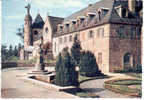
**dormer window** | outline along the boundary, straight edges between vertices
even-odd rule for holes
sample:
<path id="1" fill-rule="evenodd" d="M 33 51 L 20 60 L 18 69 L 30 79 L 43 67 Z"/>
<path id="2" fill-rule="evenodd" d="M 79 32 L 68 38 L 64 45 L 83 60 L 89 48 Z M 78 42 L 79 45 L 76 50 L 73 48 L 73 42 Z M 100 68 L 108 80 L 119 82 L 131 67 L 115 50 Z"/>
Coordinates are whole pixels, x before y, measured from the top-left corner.
<path id="1" fill-rule="evenodd" d="M 94 18 L 96 14 L 94 13 L 88 13 L 88 23 L 92 21 Z"/>
<path id="2" fill-rule="evenodd" d="M 126 17 L 127 11 L 127 9 L 123 7 L 121 5 L 117 7 L 115 7 L 116 11 L 120 17 Z"/>
<path id="3" fill-rule="evenodd" d="M 38 35 L 38 31 L 34 31 L 34 35 Z"/>
<path id="4" fill-rule="evenodd" d="M 65 27 L 68 28 L 69 27 L 69 23 L 67 23 L 69 22 L 65 23 Z"/>
<path id="5" fill-rule="evenodd" d="M 79 23 L 80 25 L 84 25 L 85 17 L 86 16 L 80 16 L 78 17 L 79 19 Z"/>
<path id="6" fill-rule="evenodd" d="M 58 30 L 61 31 L 63 31 L 63 25 L 61 24 L 58 25 Z"/>
<path id="7" fill-rule="evenodd" d="M 72 20 L 71 25 L 71 29 L 75 29 L 77 24 L 77 20 Z"/>
<path id="8" fill-rule="evenodd" d="M 104 16 L 108 13 L 109 9 L 110 8 L 100 7 L 99 11 L 100 11 L 103 16 Z"/>
<path id="9" fill-rule="evenodd" d="M 66 21 L 64 30 L 67 32 L 69 31 L 69 25 L 70 25 L 68 21 L 67 23 Z"/>

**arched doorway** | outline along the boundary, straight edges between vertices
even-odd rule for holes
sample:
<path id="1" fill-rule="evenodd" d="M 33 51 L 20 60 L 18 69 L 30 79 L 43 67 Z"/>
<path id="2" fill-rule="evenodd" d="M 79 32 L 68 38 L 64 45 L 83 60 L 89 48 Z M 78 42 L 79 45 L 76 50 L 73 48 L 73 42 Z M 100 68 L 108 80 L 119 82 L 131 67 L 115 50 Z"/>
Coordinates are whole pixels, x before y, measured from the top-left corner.
<path id="1" fill-rule="evenodd" d="M 133 58 L 131 54 L 130 53 L 126 53 L 123 58 L 123 62 L 124 70 L 127 69 L 131 68 L 133 65 Z"/>

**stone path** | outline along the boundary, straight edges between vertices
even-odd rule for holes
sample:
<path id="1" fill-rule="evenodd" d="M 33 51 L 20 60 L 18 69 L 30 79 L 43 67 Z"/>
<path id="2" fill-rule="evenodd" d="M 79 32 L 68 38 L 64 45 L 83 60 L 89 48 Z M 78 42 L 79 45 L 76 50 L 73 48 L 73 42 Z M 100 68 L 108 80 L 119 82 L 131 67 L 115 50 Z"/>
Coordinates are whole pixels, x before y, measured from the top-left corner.
<path id="1" fill-rule="evenodd" d="M 87 91 L 92 92 L 98 95 L 99 95 L 100 98 L 133 98 L 133 97 L 126 95 L 121 94 L 110 91 L 109 90 L 104 88 L 104 86 L 103 86 L 105 81 L 116 79 L 121 78 L 121 79 L 124 78 L 122 79 L 130 78 L 134 78 L 132 77 L 127 75 L 121 74 L 112 74 L 112 73 L 108 75 L 112 76 L 109 78 L 101 79 L 97 79 L 89 81 L 84 82 L 80 84 L 80 86 L 81 88 L 86 90 Z"/>
<path id="2" fill-rule="evenodd" d="M 2 76 L 1 80 L 2 86 L 1 84 L 2 91 L 1 89 L 2 93 L 1 91 L 2 98 L 75 98 L 75 97 L 69 94 L 62 92 L 55 92 L 54 90 L 50 89 L 48 89 L 37 86 L 31 84 L 23 81 L 19 78 L 21 78 L 20 74 L 24 74 L 23 75 L 29 70 L 32 70 L 28 68 L 13 68 L 11 69 L 3 69 L 1 75 Z"/>

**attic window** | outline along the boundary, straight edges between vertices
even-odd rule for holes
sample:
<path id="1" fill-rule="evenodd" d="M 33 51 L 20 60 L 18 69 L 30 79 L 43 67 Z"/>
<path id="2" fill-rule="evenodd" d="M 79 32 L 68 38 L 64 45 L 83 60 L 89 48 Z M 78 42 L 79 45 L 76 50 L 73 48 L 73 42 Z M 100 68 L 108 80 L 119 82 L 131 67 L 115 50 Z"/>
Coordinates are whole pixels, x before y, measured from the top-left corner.
<path id="1" fill-rule="evenodd" d="M 102 13 L 104 17 L 108 12 L 110 10 L 104 9 L 102 9 Z"/>
<path id="2" fill-rule="evenodd" d="M 76 20 L 72 20 L 72 24 L 76 24 Z"/>
<path id="3" fill-rule="evenodd" d="M 85 18 L 80 18 L 80 24 L 84 24 L 84 22 Z"/>
<path id="4" fill-rule="evenodd" d="M 69 27 L 69 24 L 68 23 L 64 25 L 67 27 L 65 28 Z"/>
<path id="5" fill-rule="evenodd" d="M 115 7 L 116 11 L 120 17 L 126 17 L 127 10 L 125 9 L 127 8 L 125 8 L 120 5 L 121 6 Z"/>
<path id="6" fill-rule="evenodd" d="M 38 31 L 34 31 L 34 35 L 37 35 L 38 33 Z"/>
<path id="7" fill-rule="evenodd" d="M 63 30 L 63 26 L 64 25 L 60 24 L 58 26 L 59 31 L 62 31 Z"/>
<path id="8" fill-rule="evenodd" d="M 94 13 L 88 13 L 89 17 L 89 23 L 92 19 L 93 21 L 93 17 L 94 18 L 96 14 Z"/>

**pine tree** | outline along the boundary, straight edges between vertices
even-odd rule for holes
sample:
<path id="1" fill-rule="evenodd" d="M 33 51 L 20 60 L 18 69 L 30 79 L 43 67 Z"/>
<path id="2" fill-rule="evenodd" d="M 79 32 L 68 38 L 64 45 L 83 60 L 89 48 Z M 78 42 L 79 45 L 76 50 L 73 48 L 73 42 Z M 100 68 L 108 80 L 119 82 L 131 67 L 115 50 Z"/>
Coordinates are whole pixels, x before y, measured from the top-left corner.
<path id="1" fill-rule="evenodd" d="M 2 58 L 2 62 L 8 61 L 7 60 L 9 56 L 7 46 L 2 44 L 1 51 Z"/>
<path id="2" fill-rule="evenodd" d="M 62 58 L 61 53 L 60 53 L 57 59 L 56 66 L 55 68 L 56 72 L 55 82 L 57 85 L 61 85 L 61 69 L 63 65 L 62 64 Z"/>
<path id="3" fill-rule="evenodd" d="M 66 48 L 64 49 L 63 50 L 61 54 L 59 54 L 58 59 L 56 65 L 56 79 L 55 81 L 57 85 L 64 86 L 78 85 L 77 79 L 76 75 L 77 77 L 76 73 L 77 74 L 75 70 L 75 67 L 73 63 L 72 62 L 71 57 L 67 49 Z"/>
<path id="4" fill-rule="evenodd" d="M 72 48 L 71 47 L 71 52 L 72 60 L 74 61 L 75 65 L 79 65 L 79 63 L 81 56 L 81 48 L 82 50 L 80 43 L 80 42 L 77 38 L 77 36 L 74 37 L 74 42 Z"/>
<path id="5" fill-rule="evenodd" d="M 83 52 L 82 55 L 80 63 L 80 74 L 86 76 L 92 76 L 101 75 L 101 73 L 98 67 L 95 56 L 94 55 L 94 54 L 89 51 L 85 51 L 87 52 Z"/>
<path id="6" fill-rule="evenodd" d="M 8 52 L 9 56 L 12 56 L 13 54 L 13 48 L 11 44 L 10 44 Z"/>
<path id="7" fill-rule="evenodd" d="M 18 56 L 18 50 L 16 45 L 13 52 L 14 56 Z"/>

